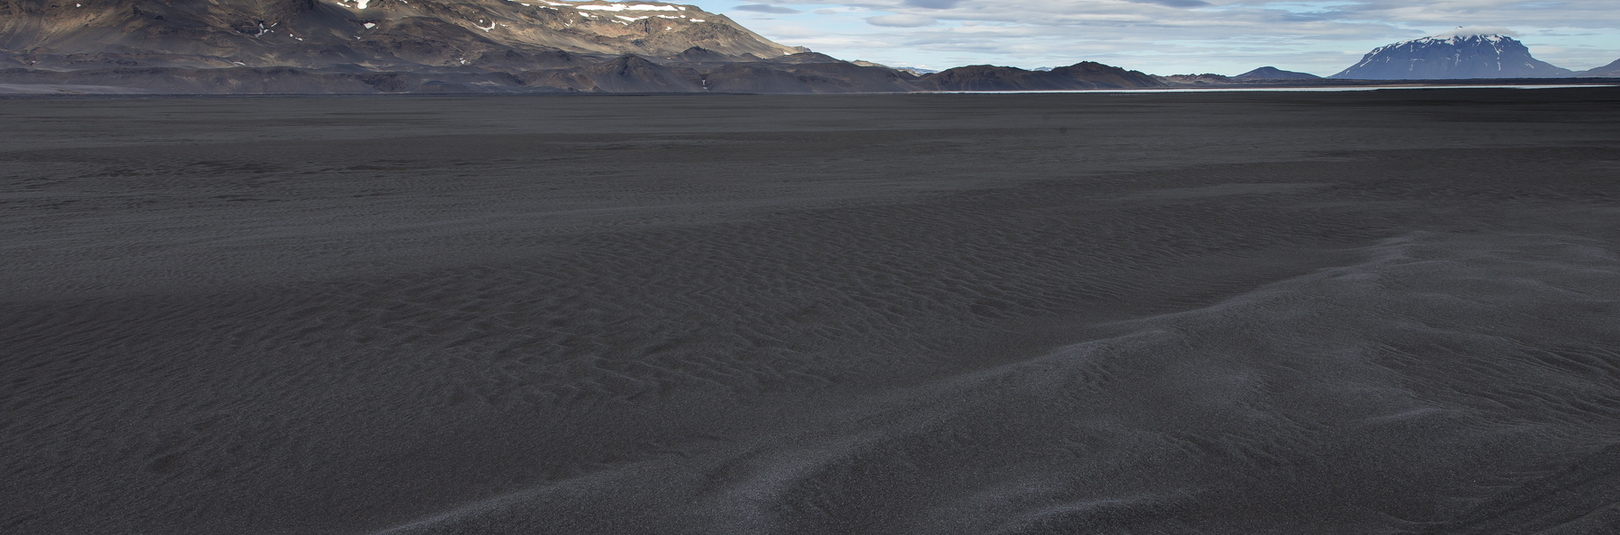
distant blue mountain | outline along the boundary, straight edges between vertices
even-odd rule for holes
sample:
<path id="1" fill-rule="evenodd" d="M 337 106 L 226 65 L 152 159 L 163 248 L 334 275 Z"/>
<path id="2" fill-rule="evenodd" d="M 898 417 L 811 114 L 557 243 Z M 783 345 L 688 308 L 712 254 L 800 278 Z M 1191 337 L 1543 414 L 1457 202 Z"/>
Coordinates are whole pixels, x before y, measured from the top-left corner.
<path id="1" fill-rule="evenodd" d="M 1520 78 L 1553 78 L 1574 76 L 1575 72 L 1535 59 L 1524 44 L 1506 35 L 1503 28 L 1460 28 L 1444 34 L 1403 41 L 1374 49 L 1355 65 L 1330 77 L 1345 79 L 1397 80 L 1416 79 Z"/>
<path id="2" fill-rule="evenodd" d="M 1577 73 L 1579 76 L 1598 77 L 1613 77 L 1620 78 L 1620 60 L 1617 60 L 1605 66 L 1595 68 Z"/>

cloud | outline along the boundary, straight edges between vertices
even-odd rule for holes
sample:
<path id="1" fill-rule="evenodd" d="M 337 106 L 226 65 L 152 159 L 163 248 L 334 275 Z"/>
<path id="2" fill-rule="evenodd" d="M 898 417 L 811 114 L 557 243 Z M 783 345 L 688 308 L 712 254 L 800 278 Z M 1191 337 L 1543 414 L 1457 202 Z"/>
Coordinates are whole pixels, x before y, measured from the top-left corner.
<path id="1" fill-rule="evenodd" d="M 808 28 L 800 26 L 775 26 L 770 28 L 770 33 L 778 39 L 788 39 L 797 42 L 810 39 L 822 38 L 827 35 L 827 31 L 812 28 Z"/>
<path id="2" fill-rule="evenodd" d="M 735 10 L 748 11 L 764 13 L 781 14 L 789 14 L 798 13 L 801 11 L 785 7 L 761 4 L 736 5 Z"/>
<path id="3" fill-rule="evenodd" d="M 930 9 L 951 9 L 956 7 L 962 0 L 903 0 L 902 5 Z"/>
<path id="4" fill-rule="evenodd" d="M 1185 8 L 1193 8 L 1213 5 L 1208 2 L 1200 0 L 1128 0 L 1134 2 L 1156 4 L 1170 7 Z"/>
<path id="5" fill-rule="evenodd" d="M 905 28 L 912 28 L 930 26 L 937 24 L 937 20 L 933 18 L 925 16 L 909 14 L 892 14 L 865 18 L 866 22 L 872 25 L 877 26 Z"/>

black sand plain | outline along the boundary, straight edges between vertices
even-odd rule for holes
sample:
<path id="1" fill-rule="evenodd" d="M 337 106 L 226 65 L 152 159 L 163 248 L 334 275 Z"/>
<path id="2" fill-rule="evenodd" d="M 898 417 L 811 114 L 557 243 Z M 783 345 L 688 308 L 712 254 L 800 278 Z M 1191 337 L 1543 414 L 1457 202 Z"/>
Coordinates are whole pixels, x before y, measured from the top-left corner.
<path id="1" fill-rule="evenodd" d="M 1442 533 L 1620 533 L 1620 88 L 1411 90 L 1332 93 L 1117 93 L 980 95 L 51 99 L 0 101 L 0 532 L 38 534 L 213 534 Z"/>

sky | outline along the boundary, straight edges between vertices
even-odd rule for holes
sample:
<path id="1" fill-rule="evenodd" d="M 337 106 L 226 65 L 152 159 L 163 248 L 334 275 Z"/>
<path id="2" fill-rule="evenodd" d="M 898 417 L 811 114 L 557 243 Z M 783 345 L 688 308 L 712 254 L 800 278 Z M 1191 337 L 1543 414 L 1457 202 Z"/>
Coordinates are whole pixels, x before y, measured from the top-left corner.
<path id="1" fill-rule="evenodd" d="M 937 69 L 976 64 L 1006 65 L 1032 69 L 1094 61 L 1160 75 L 1198 73 L 1239 74 L 1263 65 L 1327 76 L 1347 68 L 1376 46 L 1448 31 L 1460 26 L 1502 27 L 1528 46 L 1535 58 L 1578 71 L 1620 60 L 1620 0 L 1349 0 L 1327 1 L 1224 0 L 762 0 L 735 2 L 700 0 L 695 4 L 709 12 L 721 13 L 776 42 L 805 47 L 846 60 L 868 60 L 892 66 Z"/>

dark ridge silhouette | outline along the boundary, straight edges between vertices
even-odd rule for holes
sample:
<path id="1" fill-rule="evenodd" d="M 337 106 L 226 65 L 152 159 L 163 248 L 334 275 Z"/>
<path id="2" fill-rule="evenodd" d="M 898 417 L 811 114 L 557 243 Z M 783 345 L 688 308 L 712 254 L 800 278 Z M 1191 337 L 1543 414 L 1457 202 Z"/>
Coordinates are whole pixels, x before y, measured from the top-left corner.
<path id="1" fill-rule="evenodd" d="M 1282 70 L 1272 66 L 1264 66 L 1233 77 L 1233 79 L 1244 80 L 1256 79 L 1277 80 L 1302 79 L 1306 80 L 1315 79 L 1321 79 L 1316 75 L 1307 73 Z"/>

